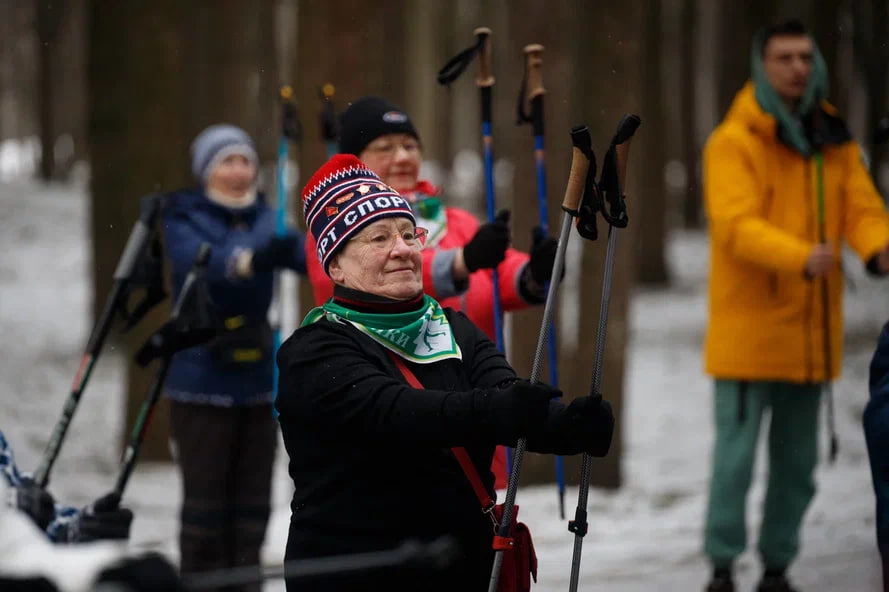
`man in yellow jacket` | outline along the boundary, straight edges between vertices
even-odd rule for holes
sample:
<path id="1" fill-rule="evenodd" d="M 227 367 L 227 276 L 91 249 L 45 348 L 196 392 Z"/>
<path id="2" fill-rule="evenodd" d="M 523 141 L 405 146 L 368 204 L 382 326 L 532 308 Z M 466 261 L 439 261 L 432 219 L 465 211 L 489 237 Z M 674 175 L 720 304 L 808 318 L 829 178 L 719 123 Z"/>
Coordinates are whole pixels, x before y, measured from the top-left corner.
<path id="1" fill-rule="evenodd" d="M 843 276 L 840 265 L 840 244 L 844 239 L 873 273 L 889 273 L 889 217 L 843 121 L 825 101 L 827 70 L 815 44 L 797 20 L 763 29 L 755 38 L 752 51 L 752 80 L 738 93 L 726 117 L 709 138 L 704 154 L 705 201 L 711 236 L 709 300 L 709 318 L 705 347 L 705 370 L 715 378 L 716 440 L 703 548 L 715 569 L 708 592 L 734 592 L 731 564 L 746 548 L 745 505 L 763 410 L 770 409 L 769 478 L 757 548 L 765 568 L 758 592 L 792 592 L 785 571 L 798 553 L 800 524 L 815 491 L 813 472 L 817 461 L 818 410 L 822 385 L 837 376 L 841 365 Z"/>

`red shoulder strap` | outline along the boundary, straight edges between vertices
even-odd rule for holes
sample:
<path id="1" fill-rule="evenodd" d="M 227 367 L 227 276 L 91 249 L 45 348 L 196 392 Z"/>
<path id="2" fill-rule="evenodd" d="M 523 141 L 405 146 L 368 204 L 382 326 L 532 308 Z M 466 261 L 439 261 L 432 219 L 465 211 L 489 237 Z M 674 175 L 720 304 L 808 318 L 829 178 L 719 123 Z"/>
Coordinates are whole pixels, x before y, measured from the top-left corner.
<path id="1" fill-rule="evenodd" d="M 451 449 L 473 489 L 482 506 L 483 512 L 489 512 L 494 507 L 494 503 L 487 491 L 466 449 L 462 447 L 453 447 Z M 392 352 L 387 349 L 388 354 L 405 378 L 409 385 L 417 389 L 424 389 L 423 385 L 406 365 L 401 357 Z"/>

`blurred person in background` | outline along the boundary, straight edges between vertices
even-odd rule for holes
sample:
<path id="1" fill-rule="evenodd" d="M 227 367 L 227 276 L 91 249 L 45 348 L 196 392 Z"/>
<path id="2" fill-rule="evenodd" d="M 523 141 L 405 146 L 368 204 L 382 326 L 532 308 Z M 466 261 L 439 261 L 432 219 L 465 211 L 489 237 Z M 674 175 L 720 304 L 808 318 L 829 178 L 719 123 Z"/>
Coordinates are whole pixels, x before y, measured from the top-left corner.
<path id="1" fill-rule="evenodd" d="M 120 507 L 116 494 L 109 494 L 82 509 L 56 502 L 47 489 L 39 487 L 28 474 L 19 471 L 12 448 L 0 431 L 0 562 L 0 590 L 7 592 L 25 591 L 32 592 L 80 592 L 103 586 L 115 586 L 120 590 L 181 590 L 180 582 L 173 567 L 166 558 L 155 553 L 141 554 L 128 553 L 126 547 L 133 515 L 129 509 Z"/>
<path id="2" fill-rule="evenodd" d="M 285 267 L 305 274 L 304 235 L 295 229 L 280 237 L 275 235 L 275 215 L 256 188 L 258 158 L 252 140 L 245 131 L 225 123 L 208 127 L 197 136 L 191 147 L 193 173 L 201 186 L 172 194 L 165 201 L 162 216 L 166 251 L 171 263 L 174 301 L 202 243 L 209 243 L 212 251 L 206 274 L 210 297 L 220 318 L 220 335 L 207 345 L 187 349 L 175 355 L 164 387 L 171 402 L 171 426 L 184 487 L 180 539 L 182 573 L 258 564 L 270 511 L 271 479 L 278 431 L 273 416 L 273 333 L 267 319 L 272 299 L 274 269 Z"/>
<path id="3" fill-rule="evenodd" d="M 873 274 L 889 273 L 889 217 L 862 160 L 861 151 L 835 109 L 824 101 L 827 91 L 827 70 L 816 44 L 799 21 L 790 20 L 760 30 L 753 42 L 751 58 L 752 79 L 738 93 L 726 117 L 709 138 L 704 153 L 705 202 L 711 236 L 708 324 L 704 352 L 706 371 L 715 378 L 715 442 L 703 548 L 714 569 L 708 592 L 733 591 L 732 563 L 747 547 L 745 509 L 761 419 L 766 409 L 771 411 L 768 482 L 757 548 L 765 569 L 758 592 L 792 592 L 786 571 L 798 553 L 801 521 L 815 493 L 814 471 L 817 461 L 817 431 L 822 385 L 838 376 L 842 358 L 842 306 L 843 276 L 840 264 L 841 241 L 846 241 Z M 826 304 L 820 288 L 825 280 L 829 289 Z M 829 315 L 829 332 L 824 329 L 824 314 Z"/>
<path id="4" fill-rule="evenodd" d="M 885 323 L 871 362 L 869 382 L 870 398 L 863 415 L 863 423 L 872 473 L 872 477 L 876 498 L 876 528 L 877 540 L 882 562 L 884 592 L 889 592 L 889 323 Z"/>
<path id="5" fill-rule="evenodd" d="M 546 302 L 545 283 L 550 279 L 558 240 L 543 235 L 539 228 L 534 230 L 530 256 L 510 247 L 509 211 L 501 211 L 494 221 L 480 225 L 471 212 L 445 205 L 446 201 L 439 188 L 419 178 L 422 155 L 422 145 L 417 132 L 407 114 L 384 98 L 366 95 L 352 103 L 343 113 L 341 119 L 340 152 L 356 156 L 384 182 L 409 201 L 418 225 L 428 229 L 429 235 L 422 253 L 424 291 L 447 307 L 464 312 L 490 339 L 496 340 L 493 301 L 493 269 L 497 269 L 501 311 L 519 310 Z M 333 283 L 325 273 L 315 253 L 315 240 L 309 235 L 306 246 L 309 274 L 317 305 L 321 305 L 333 295 Z M 506 488 L 505 453 L 499 448 L 493 464 L 498 488 Z"/>

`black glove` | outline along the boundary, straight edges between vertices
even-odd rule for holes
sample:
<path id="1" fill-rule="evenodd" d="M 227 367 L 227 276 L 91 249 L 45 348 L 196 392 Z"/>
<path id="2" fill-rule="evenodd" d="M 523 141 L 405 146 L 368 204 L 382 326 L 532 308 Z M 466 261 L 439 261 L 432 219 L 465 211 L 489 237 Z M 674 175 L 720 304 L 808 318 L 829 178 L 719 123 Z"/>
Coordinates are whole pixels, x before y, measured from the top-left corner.
<path id="1" fill-rule="evenodd" d="M 533 229 L 529 266 L 532 280 L 538 284 L 543 285 L 551 279 L 558 246 L 558 240 L 552 237 L 547 237 L 542 228 L 538 226 Z M 561 273 L 560 281 L 564 277 L 565 267 L 563 266 Z"/>
<path id="2" fill-rule="evenodd" d="M 68 539 L 72 542 L 82 542 L 98 540 L 128 540 L 133 514 L 131 510 L 119 506 L 120 498 L 117 493 L 113 492 L 100 498 L 88 506 L 84 507 L 81 511 L 77 521 L 76 534 Z"/>
<path id="3" fill-rule="evenodd" d="M 550 416 L 544 431 L 535 441 L 528 444 L 529 449 L 563 455 L 586 453 L 596 457 L 605 457 L 610 447 L 614 428 L 614 418 L 610 403 L 598 395 L 578 397 L 569 404 Z"/>
<path id="4" fill-rule="evenodd" d="M 143 556 L 128 558 L 121 561 L 102 571 L 97 580 L 97 584 L 104 583 L 122 584 L 129 590 L 136 592 L 163 591 L 180 592 L 185 590 L 176 571 L 167 559 L 157 553 L 148 553 Z"/>
<path id="5" fill-rule="evenodd" d="M 264 272 L 271 271 L 278 267 L 284 267 L 288 261 L 294 259 L 295 255 L 303 246 L 303 236 L 299 232 L 290 230 L 285 236 L 275 236 L 264 246 L 254 251 L 252 258 L 252 268 L 254 272 Z"/>
<path id="6" fill-rule="evenodd" d="M 472 238 L 463 248 L 463 256 L 466 267 L 471 272 L 484 268 L 494 268 L 504 260 L 506 251 L 510 243 L 509 210 L 501 210 L 497 215 L 494 221 L 485 224 L 480 227 Z"/>
<path id="7" fill-rule="evenodd" d="M 547 419 L 549 405 L 551 400 L 562 395 L 560 390 L 542 383 L 533 384 L 526 380 L 519 380 L 502 389 L 493 389 L 482 392 L 481 407 L 483 411 L 485 430 L 492 435 L 498 444 L 514 445 L 518 438 L 538 433 L 543 427 Z"/>
<path id="8" fill-rule="evenodd" d="M 49 492 L 39 486 L 30 478 L 25 477 L 16 489 L 16 504 L 18 508 L 29 516 L 37 525 L 41 530 L 45 530 L 55 516 L 55 510 L 53 498 Z"/>

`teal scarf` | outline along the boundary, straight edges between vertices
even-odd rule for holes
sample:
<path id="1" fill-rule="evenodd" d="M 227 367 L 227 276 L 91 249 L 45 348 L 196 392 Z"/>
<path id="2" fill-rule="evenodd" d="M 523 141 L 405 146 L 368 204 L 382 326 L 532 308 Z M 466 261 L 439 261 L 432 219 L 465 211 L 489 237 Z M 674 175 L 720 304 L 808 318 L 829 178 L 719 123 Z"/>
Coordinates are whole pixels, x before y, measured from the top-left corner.
<path id="1" fill-rule="evenodd" d="M 793 113 L 789 110 L 767 79 L 761 57 L 763 44 L 764 31 L 760 30 L 754 38 L 751 50 L 751 69 L 755 92 L 755 97 L 760 107 L 777 120 L 782 139 L 803 156 L 807 157 L 812 154 L 813 149 L 805 133 L 801 118 L 809 114 L 814 109 L 819 107 L 818 103 L 827 96 L 828 86 L 828 77 L 826 64 L 820 51 L 813 40 L 814 54 L 813 69 L 809 79 L 807 88 Z"/>
<path id="2" fill-rule="evenodd" d="M 439 303 L 428 295 L 424 295 L 423 304 L 418 310 L 402 313 L 387 314 L 358 312 L 338 304 L 331 298 L 322 306 L 311 310 L 303 321 L 302 326 L 306 326 L 325 318 L 330 322 L 352 325 L 378 343 L 402 357 L 410 361 L 423 364 L 432 363 L 449 358 L 462 359 L 461 351 L 455 340 L 451 328 L 442 308 Z"/>

